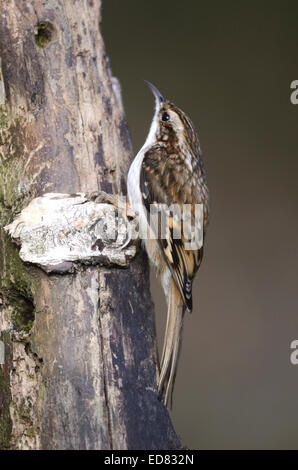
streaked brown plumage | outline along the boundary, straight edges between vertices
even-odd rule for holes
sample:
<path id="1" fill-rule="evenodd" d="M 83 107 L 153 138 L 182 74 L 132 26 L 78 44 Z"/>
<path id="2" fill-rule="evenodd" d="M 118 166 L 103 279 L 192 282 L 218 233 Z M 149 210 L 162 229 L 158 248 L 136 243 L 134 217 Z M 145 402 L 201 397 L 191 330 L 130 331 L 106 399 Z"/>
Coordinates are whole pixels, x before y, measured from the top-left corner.
<path id="1" fill-rule="evenodd" d="M 179 238 L 175 238 L 175 231 L 181 221 L 179 218 L 180 208 L 182 213 L 185 204 L 189 204 L 191 209 L 190 226 L 195 229 L 195 204 L 203 204 L 203 227 L 204 233 L 208 221 L 209 195 L 201 155 L 201 149 L 196 131 L 191 121 L 182 110 L 162 96 L 155 86 L 147 82 L 156 97 L 156 108 L 149 134 L 145 143 L 132 164 L 128 176 L 128 192 L 130 205 L 139 213 L 139 223 L 143 229 L 147 228 L 156 238 L 143 240 L 150 260 L 157 269 L 168 303 L 167 323 L 161 363 L 159 383 L 159 394 L 166 404 L 172 395 L 181 341 L 183 320 L 185 309 L 192 310 L 192 281 L 200 265 L 203 254 L 203 247 L 194 250 L 188 248 L 185 233 Z M 158 210 L 165 224 L 165 232 L 163 235 L 156 218 L 153 223 L 150 214 L 154 209 Z M 178 214 L 171 207 L 177 208 Z M 183 219 L 182 224 L 188 223 Z"/>

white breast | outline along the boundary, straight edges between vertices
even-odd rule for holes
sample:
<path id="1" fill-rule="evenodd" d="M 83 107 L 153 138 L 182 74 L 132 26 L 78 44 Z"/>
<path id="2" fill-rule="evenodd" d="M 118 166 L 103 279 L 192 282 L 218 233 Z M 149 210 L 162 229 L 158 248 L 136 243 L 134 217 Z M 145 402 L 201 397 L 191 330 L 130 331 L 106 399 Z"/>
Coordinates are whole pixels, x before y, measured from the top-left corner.
<path id="1" fill-rule="evenodd" d="M 144 154 L 143 148 L 142 148 L 133 161 L 129 170 L 127 182 L 127 186 L 128 200 L 130 205 L 133 210 L 137 215 L 139 224 L 139 235 L 141 239 L 145 239 L 148 227 L 146 209 L 144 208 L 140 186 L 140 175 Z"/>
<path id="2" fill-rule="evenodd" d="M 129 202 L 133 209 L 137 210 L 136 206 L 141 204 L 142 200 L 140 188 L 140 175 L 141 167 L 144 155 L 142 149 L 136 156 L 131 165 L 129 171 L 127 181 L 127 190 Z"/>
<path id="3" fill-rule="evenodd" d="M 143 205 L 141 192 L 140 187 L 140 173 L 143 160 L 145 154 L 148 149 L 154 144 L 156 137 L 156 133 L 158 122 L 159 103 L 156 99 L 156 105 L 155 112 L 147 138 L 143 146 L 138 153 L 134 159 L 130 167 L 127 180 L 127 187 L 128 199 L 131 206 L 135 211 L 139 213 L 140 224 L 147 224 L 147 219 Z"/>

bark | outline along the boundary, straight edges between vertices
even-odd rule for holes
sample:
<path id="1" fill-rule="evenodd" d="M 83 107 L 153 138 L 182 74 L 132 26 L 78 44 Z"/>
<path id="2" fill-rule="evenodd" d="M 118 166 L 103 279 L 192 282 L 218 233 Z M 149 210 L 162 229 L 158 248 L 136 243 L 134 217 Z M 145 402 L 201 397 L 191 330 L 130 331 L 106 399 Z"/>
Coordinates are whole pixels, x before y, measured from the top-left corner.
<path id="1" fill-rule="evenodd" d="M 182 447 L 174 431 L 167 411 L 157 398 L 156 389 L 157 364 L 153 307 L 150 295 L 147 259 L 140 251 L 127 268 L 105 263 L 89 265 L 79 264 L 74 273 L 46 273 L 36 265 L 23 264 L 17 248 L 3 228 L 34 198 L 49 192 L 72 193 L 102 190 L 114 194 L 125 194 L 126 175 L 132 155 L 131 144 L 117 80 L 111 76 L 100 31 L 100 0 L 29 0 L 9 0 L 1 2 L 0 31 L 0 53 L 2 68 L 0 75 L 0 249 L 0 338 L 5 344 L 5 363 L 0 370 L 0 447 L 7 449 L 169 449 Z"/>

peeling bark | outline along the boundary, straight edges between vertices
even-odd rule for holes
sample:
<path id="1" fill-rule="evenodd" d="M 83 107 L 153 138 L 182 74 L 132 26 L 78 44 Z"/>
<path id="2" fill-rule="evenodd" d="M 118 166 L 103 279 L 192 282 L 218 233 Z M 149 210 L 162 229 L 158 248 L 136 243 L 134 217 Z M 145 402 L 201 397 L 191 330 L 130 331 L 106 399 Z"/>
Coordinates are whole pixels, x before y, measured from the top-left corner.
<path id="1" fill-rule="evenodd" d="M 119 82 L 111 76 L 100 31 L 100 1 L 40 0 L 1 2 L 0 33 L 0 53 L 2 68 L 0 75 L 0 271 L 0 338 L 5 344 L 6 360 L 0 371 L 0 447 L 7 449 L 164 449 L 181 448 L 181 443 L 174 431 L 167 411 L 157 399 L 156 386 L 157 364 L 153 309 L 150 296 L 147 260 L 143 253 L 139 253 L 126 269 L 119 267 L 80 266 L 74 273 L 47 274 L 36 266 L 23 264 L 17 248 L 3 229 L 34 198 L 49 192 L 69 194 L 102 190 L 112 194 L 124 194 L 127 170 L 132 156 L 131 145 L 121 99 Z"/>

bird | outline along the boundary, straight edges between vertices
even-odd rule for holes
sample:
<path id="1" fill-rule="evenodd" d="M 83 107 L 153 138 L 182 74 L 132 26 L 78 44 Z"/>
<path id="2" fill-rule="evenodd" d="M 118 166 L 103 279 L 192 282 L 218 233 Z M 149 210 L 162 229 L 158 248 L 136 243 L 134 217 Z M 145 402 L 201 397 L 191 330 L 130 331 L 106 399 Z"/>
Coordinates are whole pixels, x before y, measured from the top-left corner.
<path id="1" fill-rule="evenodd" d="M 172 102 L 165 98 L 154 84 L 147 80 L 144 80 L 155 97 L 155 111 L 146 141 L 133 160 L 129 169 L 127 180 L 128 205 L 135 211 L 142 240 L 150 262 L 155 267 L 167 301 L 167 317 L 162 354 L 159 368 L 158 389 L 158 398 L 164 402 L 165 406 L 172 407 L 173 393 L 182 339 L 182 331 L 185 312 L 192 312 L 192 282 L 203 258 L 203 243 L 189 246 L 189 233 L 181 230 L 184 226 L 197 233 L 201 230 L 203 241 L 209 217 L 209 194 L 202 157 L 202 153 L 197 132 L 190 118 Z M 198 227 L 195 211 L 196 205 L 201 208 L 201 225 Z M 190 207 L 189 218 L 182 216 L 184 207 Z M 160 216 L 154 218 L 157 212 Z"/>

